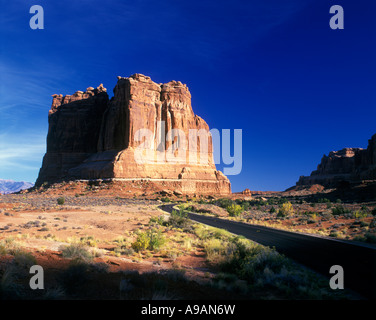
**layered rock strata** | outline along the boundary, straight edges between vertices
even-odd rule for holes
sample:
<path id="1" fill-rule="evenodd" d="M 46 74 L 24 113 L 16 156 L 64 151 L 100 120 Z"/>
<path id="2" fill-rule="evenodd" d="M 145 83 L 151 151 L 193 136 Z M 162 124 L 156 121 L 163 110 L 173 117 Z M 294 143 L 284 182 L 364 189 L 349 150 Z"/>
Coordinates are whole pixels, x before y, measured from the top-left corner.
<path id="1" fill-rule="evenodd" d="M 86 92 L 77 91 L 73 96 L 54 95 L 51 109 L 49 113 L 49 129 L 47 139 L 47 150 L 36 184 L 61 180 L 88 179 L 121 179 L 128 181 L 139 179 L 149 179 L 160 184 L 164 188 L 170 188 L 184 193 L 219 194 L 231 194 L 230 182 L 221 172 L 216 170 L 213 158 L 212 141 L 207 123 L 193 112 L 191 104 L 191 95 L 186 85 L 178 81 L 171 81 L 165 84 L 157 84 L 148 77 L 140 74 L 135 74 L 127 78 L 119 77 L 114 90 L 114 96 L 109 100 L 106 90 L 102 85 L 96 89 L 88 88 Z"/>

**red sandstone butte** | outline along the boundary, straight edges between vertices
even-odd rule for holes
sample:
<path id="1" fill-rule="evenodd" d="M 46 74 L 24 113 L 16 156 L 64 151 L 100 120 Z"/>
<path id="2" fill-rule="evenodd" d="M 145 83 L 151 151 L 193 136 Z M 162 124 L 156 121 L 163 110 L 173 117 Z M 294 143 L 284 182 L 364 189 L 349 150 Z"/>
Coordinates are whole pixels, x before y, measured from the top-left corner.
<path id="1" fill-rule="evenodd" d="M 376 134 L 375 133 L 369 141 L 367 149 L 357 148 L 347 148 L 337 151 L 331 151 L 328 155 L 324 155 L 316 170 L 312 172 L 310 176 L 301 176 L 296 185 L 299 186 L 304 186 L 321 185 L 329 188 L 332 187 L 337 187 L 346 183 L 355 185 L 365 181 L 370 182 L 376 182 Z"/>
<path id="2" fill-rule="evenodd" d="M 207 123 L 193 112 L 191 104 L 191 95 L 187 86 L 178 81 L 171 81 L 165 84 L 157 84 L 148 77 L 140 74 L 135 74 L 127 78 L 119 77 L 114 90 L 114 96 L 109 100 L 106 90 L 102 85 L 95 89 L 91 87 L 84 92 L 78 91 L 71 96 L 53 95 L 52 107 L 49 113 L 49 129 L 47 139 L 47 148 L 36 184 L 38 186 L 45 182 L 55 182 L 63 180 L 82 180 L 105 179 L 132 181 L 139 179 L 148 179 L 161 187 L 189 194 L 219 194 L 224 195 L 232 193 L 229 179 L 216 169 L 213 159 L 212 141 Z M 145 137 L 139 136 L 139 129 L 148 130 L 152 138 L 145 144 Z M 206 137 L 189 135 L 191 131 L 206 132 Z M 172 129 L 179 130 L 178 137 L 169 136 Z"/>

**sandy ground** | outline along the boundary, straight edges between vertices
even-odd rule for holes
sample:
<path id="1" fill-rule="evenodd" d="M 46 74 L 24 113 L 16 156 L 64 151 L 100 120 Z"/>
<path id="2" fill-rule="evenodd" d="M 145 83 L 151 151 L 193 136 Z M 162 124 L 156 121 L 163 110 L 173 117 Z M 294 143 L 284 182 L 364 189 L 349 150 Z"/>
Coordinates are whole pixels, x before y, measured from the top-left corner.
<path id="1" fill-rule="evenodd" d="M 142 272 L 173 268 L 177 266 L 186 270 L 187 277 L 205 281 L 208 271 L 208 267 L 203 250 L 193 250 L 172 259 L 157 253 L 147 256 L 141 256 L 136 254 L 132 256 L 114 256 L 113 251 L 115 246 L 114 241 L 120 237 L 125 238 L 128 244 L 135 240 L 137 231 L 147 229 L 151 217 L 165 216 L 167 214 L 157 207 L 162 203 L 155 201 L 121 199 L 122 204 L 110 204 L 120 201 L 114 197 L 107 197 L 87 199 L 71 198 L 71 202 L 78 202 L 80 206 L 68 204 L 60 206 L 56 205 L 56 195 L 34 194 L 33 195 L 1 196 L 0 201 L 0 239 L 13 238 L 34 255 L 39 263 L 49 268 L 64 268 L 69 264 L 69 260 L 63 258 L 61 254 L 62 246 L 67 245 L 76 239 L 90 237 L 96 241 L 96 247 L 101 253 L 100 258 L 95 258 L 94 262 L 104 262 L 110 267 L 109 271 L 114 272 L 121 270 L 138 270 Z M 173 232 L 168 232 L 165 237 L 173 236 Z M 99 205 L 104 201 L 107 205 Z M 44 205 L 39 205 L 44 201 Z"/>

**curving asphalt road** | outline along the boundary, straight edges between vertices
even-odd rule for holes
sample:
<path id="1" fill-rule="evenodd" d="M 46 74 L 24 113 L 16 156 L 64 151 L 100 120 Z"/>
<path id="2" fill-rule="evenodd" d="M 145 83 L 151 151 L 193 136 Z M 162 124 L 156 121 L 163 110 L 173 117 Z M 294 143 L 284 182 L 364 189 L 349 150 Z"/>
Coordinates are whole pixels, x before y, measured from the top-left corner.
<path id="1" fill-rule="evenodd" d="M 336 265 L 342 266 L 344 271 L 344 286 L 352 289 L 368 299 L 376 300 L 376 249 L 369 247 L 344 241 L 334 240 L 321 237 L 302 234 L 260 226 L 253 225 L 216 218 L 192 213 L 188 213 L 188 217 L 193 220 L 202 223 L 215 227 L 225 229 L 232 233 L 241 235 L 260 244 L 271 247 L 275 247 L 277 251 L 318 272 L 328 277 L 328 279 L 333 275 L 329 273 L 331 266 Z M 170 205 L 162 205 L 160 208 L 165 211 L 171 213 L 175 204 Z"/>

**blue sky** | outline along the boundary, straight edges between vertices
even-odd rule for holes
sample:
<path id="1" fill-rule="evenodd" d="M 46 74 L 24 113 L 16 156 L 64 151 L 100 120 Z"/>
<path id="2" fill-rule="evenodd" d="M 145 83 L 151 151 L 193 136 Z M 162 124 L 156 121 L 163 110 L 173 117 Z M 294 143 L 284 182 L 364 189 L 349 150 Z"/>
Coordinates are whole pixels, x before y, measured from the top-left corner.
<path id="1" fill-rule="evenodd" d="M 103 83 L 111 95 L 118 76 L 128 76 L 134 73 L 141 73 L 149 76 L 157 83 L 179 80 L 187 84 L 191 92 L 194 112 L 204 118 L 212 129 L 243 129 L 243 168 L 241 174 L 230 177 L 233 191 L 240 191 L 246 188 L 253 190 L 283 190 L 295 184 L 300 175 L 308 175 L 315 169 L 323 154 L 346 147 L 367 147 L 367 141 L 376 131 L 376 3 L 370 0 L 348 1 L 309 0 L 219 1 L 157 1 L 83 0 L 77 1 L 14 0 L 1 2 L 0 28 L 0 178 L 35 182 L 44 154 L 48 126 L 47 117 L 52 100 L 51 95 L 56 93 L 69 94 Z M 345 15 L 345 30 L 331 30 L 329 8 L 335 4 L 343 5 Z M 34 4 L 44 7 L 45 30 L 30 30 L 30 7 Z"/>

